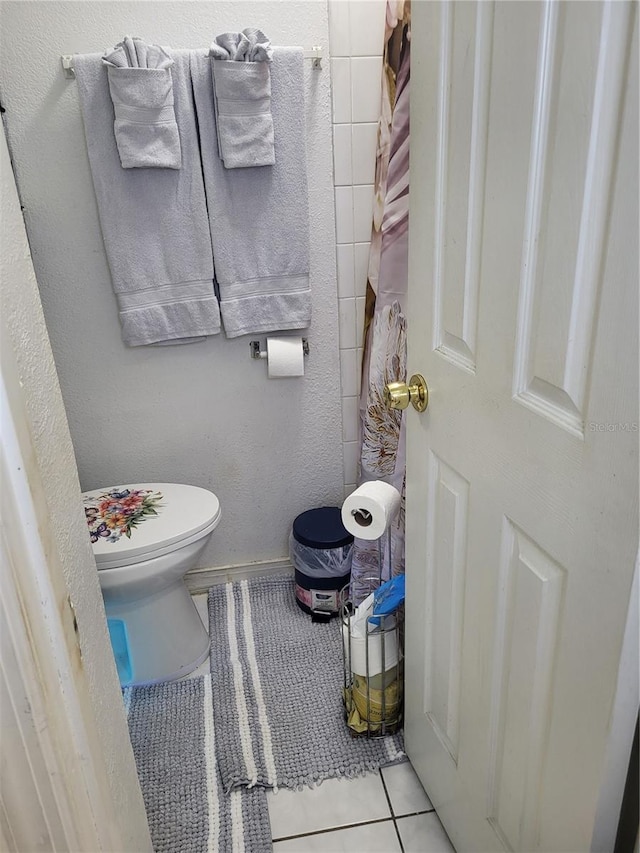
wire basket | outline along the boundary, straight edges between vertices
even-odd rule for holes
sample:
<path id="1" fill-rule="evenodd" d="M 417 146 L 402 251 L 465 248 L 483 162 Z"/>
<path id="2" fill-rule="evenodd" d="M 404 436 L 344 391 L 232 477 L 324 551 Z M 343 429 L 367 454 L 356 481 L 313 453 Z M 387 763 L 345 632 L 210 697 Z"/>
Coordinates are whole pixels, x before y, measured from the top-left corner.
<path id="1" fill-rule="evenodd" d="M 381 737 L 394 733 L 400 728 L 403 720 L 404 632 L 404 606 L 388 616 L 371 616 L 366 620 L 364 636 L 353 636 L 352 623 L 354 609 L 351 602 L 347 602 L 341 612 L 343 648 L 343 695 L 345 720 L 352 736 Z"/>

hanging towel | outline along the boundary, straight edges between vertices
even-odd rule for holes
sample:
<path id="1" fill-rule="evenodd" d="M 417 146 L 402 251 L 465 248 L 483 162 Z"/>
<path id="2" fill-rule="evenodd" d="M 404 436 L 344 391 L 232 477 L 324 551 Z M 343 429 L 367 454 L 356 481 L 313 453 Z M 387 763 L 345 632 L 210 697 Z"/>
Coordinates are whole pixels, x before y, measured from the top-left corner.
<path id="1" fill-rule="evenodd" d="M 311 319 L 311 294 L 309 284 L 309 218 L 305 143 L 303 50 L 299 48 L 275 48 L 271 64 L 272 112 L 278 151 L 275 165 L 271 169 L 257 168 L 226 170 L 210 144 L 216 134 L 210 61 L 206 50 L 191 51 L 191 69 L 201 143 L 201 150 L 216 274 L 220 295 L 220 305 L 226 335 L 231 338 L 246 334 L 307 328 Z"/>
<path id="2" fill-rule="evenodd" d="M 123 340 L 130 347 L 164 342 L 184 343 L 185 339 L 217 334 L 220 330 L 220 315 L 213 288 L 213 262 L 189 68 L 189 51 L 172 51 L 176 116 L 181 135 L 182 166 L 180 170 L 122 169 L 112 130 L 113 114 L 106 71 L 99 54 L 76 56 L 74 60 L 88 152 L 105 248 L 118 305 Z"/>
<path id="3" fill-rule="evenodd" d="M 142 39 L 127 37 L 102 59 L 107 68 L 109 88 L 115 114 L 114 131 L 122 168 L 146 167 L 180 169 L 181 165 L 180 139 L 175 115 L 172 73 L 173 60 L 163 48 L 155 45 L 147 45 Z"/>
<path id="4" fill-rule="evenodd" d="M 271 94 L 270 65 L 272 50 L 270 42 L 260 29 L 248 28 L 242 32 L 222 34 L 216 37 L 210 49 L 214 94 L 213 100 L 216 119 L 216 132 L 219 155 L 227 169 L 259 166 L 267 166 L 275 164 L 274 131 L 271 109 Z"/>
<path id="5" fill-rule="evenodd" d="M 216 37 L 210 48 L 210 55 L 215 59 L 249 62 L 268 62 L 272 60 L 273 51 L 270 41 L 260 29 L 254 28 L 246 28 L 241 32 L 232 32 L 224 33 Z"/>

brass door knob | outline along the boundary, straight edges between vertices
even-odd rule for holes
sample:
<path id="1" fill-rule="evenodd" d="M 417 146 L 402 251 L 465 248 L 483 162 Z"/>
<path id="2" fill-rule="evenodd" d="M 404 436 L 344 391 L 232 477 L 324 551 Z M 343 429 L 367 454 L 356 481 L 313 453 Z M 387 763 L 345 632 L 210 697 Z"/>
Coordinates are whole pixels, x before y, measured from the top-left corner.
<path id="1" fill-rule="evenodd" d="M 394 382 L 386 384 L 384 388 L 384 397 L 385 405 L 392 409 L 406 409 L 410 402 L 418 412 L 424 412 L 428 406 L 429 396 L 428 388 L 425 380 L 420 374 L 416 374 L 410 377 L 408 386 L 405 382 Z"/>

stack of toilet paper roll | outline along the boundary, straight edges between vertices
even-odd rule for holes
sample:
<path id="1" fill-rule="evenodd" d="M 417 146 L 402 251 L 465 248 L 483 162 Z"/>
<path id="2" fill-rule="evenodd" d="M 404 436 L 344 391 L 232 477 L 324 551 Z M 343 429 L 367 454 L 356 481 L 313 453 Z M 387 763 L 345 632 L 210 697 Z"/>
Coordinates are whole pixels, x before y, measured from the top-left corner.
<path id="1" fill-rule="evenodd" d="M 348 712 L 347 725 L 357 733 L 378 731 L 382 725 L 396 725 L 402 698 L 402 670 L 397 617 L 393 614 L 384 617 L 373 616 L 374 598 L 373 592 L 355 611 L 347 622 L 342 623 L 342 637 L 344 645 L 345 677 L 348 685 L 345 689 L 345 704 Z"/>
<path id="2" fill-rule="evenodd" d="M 377 480 L 364 483 L 345 499 L 341 513 L 344 527 L 355 537 L 367 540 L 379 539 L 389 527 L 400 507 L 401 495 L 395 487 L 383 481 Z"/>
<path id="3" fill-rule="evenodd" d="M 372 592 L 356 609 L 349 621 L 349 625 L 343 624 L 343 637 L 346 658 L 350 660 L 350 668 L 353 673 L 370 678 L 393 669 L 398 664 L 398 637 L 395 628 L 395 617 L 385 617 L 383 630 L 377 625 L 370 621 L 373 613 L 374 596 Z M 349 645 L 349 630 L 351 636 Z"/>

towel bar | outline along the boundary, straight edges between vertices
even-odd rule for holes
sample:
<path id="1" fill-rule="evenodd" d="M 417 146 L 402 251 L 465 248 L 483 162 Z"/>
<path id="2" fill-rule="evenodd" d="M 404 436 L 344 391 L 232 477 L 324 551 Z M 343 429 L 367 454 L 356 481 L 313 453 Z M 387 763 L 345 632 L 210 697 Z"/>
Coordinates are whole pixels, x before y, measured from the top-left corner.
<path id="1" fill-rule="evenodd" d="M 322 64 L 323 52 L 321 46 L 314 46 L 310 49 L 304 51 L 304 59 L 312 59 L 312 67 L 317 70 L 322 70 Z"/>
<path id="2" fill-rule="evenodd" d="M 317 70 L 322 70 L 322 66 L 323 50 L 321 46 L 314 46 L 304 52 L 304 59 L 312 59 L 312 67 Z M 61 56 L 61 62 L 64 75 L 66 79 L 75 79 L 75 72 L 72 54 L 66 54 Z"/>

